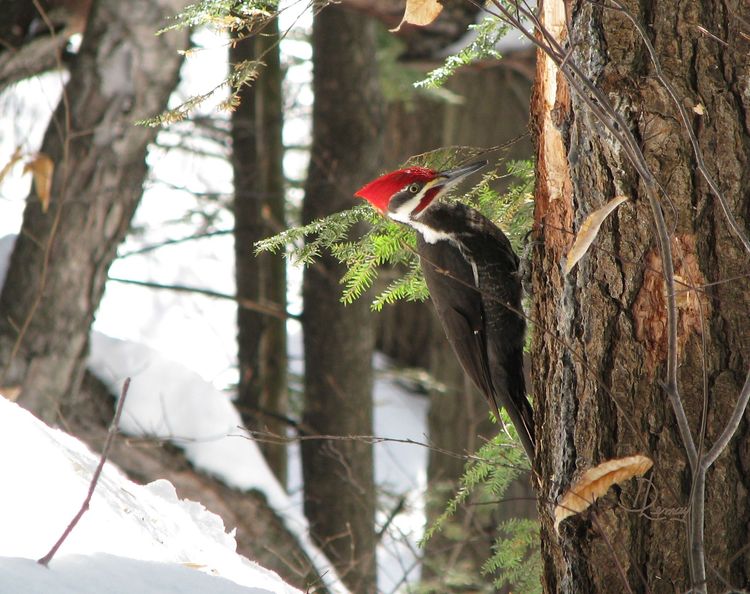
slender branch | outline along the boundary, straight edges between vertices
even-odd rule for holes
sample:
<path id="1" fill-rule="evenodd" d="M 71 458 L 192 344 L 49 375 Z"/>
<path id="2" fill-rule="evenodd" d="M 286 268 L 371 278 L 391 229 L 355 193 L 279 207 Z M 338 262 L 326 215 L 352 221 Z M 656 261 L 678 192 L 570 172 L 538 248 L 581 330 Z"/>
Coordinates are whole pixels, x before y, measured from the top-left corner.
<path id="1" fill-rule="evenodd" d="M 442 454 L 458 459 L 467 461 L 474 460 L 485 460 L 481 457 L 468 453 L 460 453 L 435 446 L 429 443 L 421 442 L 408 438 L 391 438 L 374 435 L 342 435 L 320 434 L 311 435 L 299 434 L 295 436 L 291 436 L 261 431 L 255 431 L 242 427 L 250 435 L 234 435 L 254 441 L 278 444 L 284 444 L 305 441 L 359 441 L 369 444 L 392 443 L 413 445 L 429 449 L 434 452 Z M 525 471 L 529 468 L 510 464 L 498 464 L 496 465 Z"/>
<path id="2" fill-rule="evenodd" d="M 750 372 L 749 372 L 732 413 L 722 432 L 716 440 L 710 450 L 706 453 L 701 462 L 704 470 L 708 470 L 727 446 L 734 435 L 742 420 L 746 409 L 750 400 Z"/>
<path id="3" fill-rule="evenodd" d="M 166 246 L 178 244 L 191 241 L 227 235 L 234 233 L 234 229 L 222 229 L 212 231 L 194 234 L 189 236 L 167 239 L 158 243 L 150 244 L 118 255 L 118 259 L 121 259 L 137 255 L 140 255 L 151 252 Z"/>
<path id="4" fill-rule="evenodd" d="M 395 518 L 403 511 L 406 503 L 406 496 L 402 495 L 395 506 L 389 513 L 381 528 L 376 531 L 376 542 L 380 543 L 383 537 Z"/>
<path id="5" fill-rule="evenodd" d="M 115 277 L 110 276 L 107 280 L 121 283 L 150 288 L 168 290 L 179 292 L 198 294 L 213 298 L 233 301 L 243 308 L 262 314 L 267 315 L 281 319 L 293 319 L 300 320 L 302 316 L 285 311 L 279 304 L 271 303 L 260 303 L 246 298 L 202 288 L 171 284 L 164 284 L 160 283 Z"/>
<path id="6" fill-rule="evenodd" d="M 114 416 L 110 425 L 99 462 L 92 476 L 87 494 L 79 510 L 59 538 L 46 555 L 45 555 L 36 562 L 47 567 L 57 551 L 71 533 L 77 524 L 88 509 L 91 500 L 108 455 L 110 449 L 117 433 L 120 419 L 130 384 L 132 378 L 128 377 L 124 381 L 120 397 L 117 404 Z"/>

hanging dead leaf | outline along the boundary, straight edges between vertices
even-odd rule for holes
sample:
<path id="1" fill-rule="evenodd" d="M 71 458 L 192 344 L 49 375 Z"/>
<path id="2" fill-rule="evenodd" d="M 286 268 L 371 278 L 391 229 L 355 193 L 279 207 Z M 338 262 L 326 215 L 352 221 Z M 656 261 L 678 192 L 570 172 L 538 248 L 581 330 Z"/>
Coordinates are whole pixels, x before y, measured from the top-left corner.
<path id="1" fill-rule="evenodd" d="M 419 26 L 426 26 L 433 22 L 441 12 L 444 7 L 436 0 L 407 0 L 406 5 L 405 12 L 402 20 L 396 28 L 389 30 L 392 32 L 398 32 L 404 23 L 407 23 Z"/>
<path id="2" fill-rule="evenodd" d="M 554 525 L 556 532 L 562 520 L 585 510 L 598 498 L 606 493 L 612 485 L 621 483 L 631 478 L 642 475 L 654 464 L 651 459 L 642 455 L 634 455 L 604 462 L 595 467 L 588 470 L 576 481 L 562 497 L 555 509 L 555 521 Z"/>
<path id="3" fill-rule="evenodd" d="M 21 147 L 18 145 L 8 161 L 3 167 L 0 171 L 0 183 L 4 179 L 13 167 L 22 157 Z"/>
<path id="4" fill-rule="evenodd" d="M 583 223 L 567 256 L 567 261 L 565 267 L 565 273 L 568 274 L 573 267 L 586 253 L 596 237 L 600 229 L 601 225 L 610 213 L 616 209 L 620 204 L 628 199 L 626 196 L 620 195 L 612 199 L 604 206 L 590 213 Z"/>
<path id="5" fill-rule="evenodd" d="M 0 396 L 12 402 L 18 401 L 17 400 L 20 395 L 21 391 L 21 385 L 12 385 L 10 386 L 0 386 Z"/>
<path id="6" fill-rule="evenodd" d="M 44 214 L 48 211 L 51 192 L 52 179 L 54 171 L 54 163 L 48 155 L 40 153 L 24 165 L 24 173 L 31 171 L 33 176 L 34 185 L 37 196 L 41 203 Z"/>

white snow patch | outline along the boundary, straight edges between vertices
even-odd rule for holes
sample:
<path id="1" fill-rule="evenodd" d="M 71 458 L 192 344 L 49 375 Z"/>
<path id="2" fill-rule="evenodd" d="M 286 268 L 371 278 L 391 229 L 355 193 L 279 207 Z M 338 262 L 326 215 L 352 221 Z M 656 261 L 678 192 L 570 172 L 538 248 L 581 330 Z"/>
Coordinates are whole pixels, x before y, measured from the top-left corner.
<path id="1" fill-rule="evenodd" d="M 322 552 L 312 542 L 307 521 L 277 481 L 255 443 L 241 426 L 240 416 L 227 395 L 219 391 L 193 371 L 140 344 L 115 339 L 92 331 L 89 367 L 114 393 L 118 393 L 126 376 L 132 378 L 120 425 L 127 433 L 168 439 L 183 448 L 186 455 L 197 468 L 216 476 L 229 485 L 242 490 L 258 490 L 264 494 L 270 507 L 280 516 L 288 530 L 294 534 L 324 580 L 329 590 L 334 593 L 347 592 Z"/>
<path id="2" fill-rule="evenodd" d="M 178 499 L 171 484 L 163 480 L 144 486 L 133 483 L 111 464 L 105 466 L 88 510 L 46 569 L 33 561 L 44 555 L 63 531 L 84 500 L 99 457 L 78 440 L 63 432 L 49 427 L 15 404 L 0 397 L 0 449 L 6 454 L 0 458 L 0 473 L 6 486 L 0 496 L 0 524 L 3 528 L 0 540 L 0 594 L 99 594 L 105 591 L 109 594 L 162 594 L 168 592 L 230 594 L 292 594 L 300 592 L 286 584 L 275 574 L 237 554 L 234 537 L 225 531 L 222 520 L 197 503 Z"/>

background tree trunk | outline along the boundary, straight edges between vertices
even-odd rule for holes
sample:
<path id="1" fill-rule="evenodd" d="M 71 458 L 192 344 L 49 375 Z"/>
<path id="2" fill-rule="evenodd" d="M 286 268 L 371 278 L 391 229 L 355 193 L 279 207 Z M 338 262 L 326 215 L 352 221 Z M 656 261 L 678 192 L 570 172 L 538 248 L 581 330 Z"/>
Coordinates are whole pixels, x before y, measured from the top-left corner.
<path id="1" fill-rule="evenodd" d="M 64 97 L 50 123 L 41 150 L 55 165 L 49 209 L 45 211 L 37 195 L 32 191 L 25 210 L 22 229 L 15 246 L 0 301 L 0 385 L 21 384 L 21 403 L 47 421 L 55 421 L 62 405 L 72 405 L 83 373 L 89 328 L 103 291 L 108 269 L 125 234 L 142 192 L 147 147 L 158 130 L 133 123 L 162 112 L 176 83 L 182 58 L 177 52 L 187 46 L 187 31 L 155 36 L 154 31 L 166 16 L 175 15 L 185 4 L 184 0 L 165 0 L 160 3 L 145 3 L 136 11 L 131 4 L 114 0 L 100 0 L 94 7 L 79 55 L 73 65 Z"/>
<path id="2" fill-rule="evenodd" d="M 252 248 L 255 242 L 270 236 L 285 228 L 282 129 L 282 74 L 280 65 L 278 20 L 273 19 L 260 34 L 239 41 L 230 48 L 230 64 L 259 59 L 265 63 L 256 82 L 240 91 L 241 103 L 232 113 L 233 164 L 235 193 L 234 203 L 236 280 L 238 297 L 262 303 L 266 302 L 283 312 L 286 308 L 286 264 L 283 258 L 267 253 L 255 255 Z M 284 436 L 287 427 L 272 415 L 287 415 L 287 379 L 286 320 L 238 307 L 238 361 L 240 373 L 237 405 L 247 428 Z M 286 446 L 260 441 L 260 447 L 279 481 L 286 485 Z"/>
<path id="3" fill-rule="evenodd" d="M 684 592 L 690 588 L 685 522 L 692 477 L 663 384 L 666 349 L 664 286 L 651 212 L 640 183 L 620 148 L 541 58 L 532 110 L 538 135 L 536 207 L 537 241 L 534 257 L 534 393 L 538 398 L 540 513 L 543 519 L 544 584 L 546 592 Z M 623 14 L 583 1 L 566 4 L 558 0 L 544 2 L 545 24 L 575 50 L 570 58 L 611 98 L 633 129 L 667 197 L 661 197 L 670 232 L 678 280 L 705 288 L 683 294 L 679 299 L 679 387 L 696 442 L 705 398 L 708 410 L 705 447 L 712 445 L 735 403 L 750 363 L 748 255 L 730 231 L 720 207 L 697 172 L 692 150 L 673 103 L 654 76 L 654 68 L 635 29 Z M 667 77 L 689 111 L 710 172 L 716 177 L 747 234 L 750 211 L 750 139 L 747 116 L 750 105 L 747 25 L 750 7 L 746 2 L 689 1 L 677 4 L 654 0 L 626 3 L 649 33 Z M 709 473 L 706 500 L 706 534 L 709 592 L 750 587 L 750 533 L 748 426 L 743 422 L 736 437 Z M 655 463 L 647 498 L 645 484 L 632 481 L 613 491 L 592 511 L 563 522 L 560 537 L 553 533 L 551 507 L 577 473 L 604 460 L 636 453 L 647 454 Z M 585 216 L 619 193 L 631 197 L 604 225 L 590 251 L 568 277 L 562 276 L 560 264 Z M 642 513 L 627 510 L 648 505 Z"/>
<path id="4" fill-rule="evenodd" d="M 303 209 L 303 224 L 354 205 L 353 191 L 378 173 L 381 164 L 382 100 L 379 92 L 375 59 L 375 25 L 365 17 L 336 6 L 329 6 L 314 17 L 313 34 L 314 92 L 313 141 Z M 374 341 L 371 315 L 367 297 L 345 307 L 340 303 L 342 267 L 328 254 L 305 270 L 303 289 L 304 312 L 305 394 L 304 424 L 317 434 L 368 435 L 372 433 L 372 374 L 371 363 Z M 375 548 L 374 521 L 375 499 L 372 446 L 363 441 L 302 441 L 302 454 L 306 512 L 314 536 L 353 592 L 365 594 L 375 592 Z"/>

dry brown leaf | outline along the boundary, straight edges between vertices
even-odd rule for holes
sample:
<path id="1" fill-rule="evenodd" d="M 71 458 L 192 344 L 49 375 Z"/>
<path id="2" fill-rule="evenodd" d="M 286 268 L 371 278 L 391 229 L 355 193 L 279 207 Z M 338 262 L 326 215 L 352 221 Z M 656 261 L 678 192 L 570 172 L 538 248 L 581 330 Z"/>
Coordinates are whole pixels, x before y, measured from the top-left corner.
<path id="1" fill-rule="evenodd" d="M 617 208 L 620 204 L 628 199 L 626 196 L 620 195 L 612 199 L 604 206 L 590 213 L 583 223 L 567 256 L 567 261 L 565 267 L 565 273 L 568 274 L 573 267 L 586 253 L 596 237 L 603 222 L 610 213 Z"/>
<path id="2" fill-rule="evenodd" d="M 11 386 L 4 386 L 0 387 L 0 396 L 12 402 L 18 401 L 17 400 L 20 395 L 21 391 L 21 385 L 13 385 Z"/>
<path id="3" fill-rule="evenodd" d="M 40 153 L 35 157 L 24 165 L 24 173 L 31 171 L 33 176 L 34 185 L 37 196 L 41 203 L 44 214 L 48 211 L 51 192 L 52 179 L 54 171 L 54 163 L 50 157 L 44 153 Z"/>
<path id="4" fill-rule="evenodd" d="M 4 179 L 16 163 L 22 158 L 22 153 L 21 148 L 19 145 L 15 150 L 11 156 L 9 160 L 3 167 L 0 171 L 0 183 Z"/>
<path id="5" fill-rule="evenodd" d="M 562 520 L 585 510 L 598 498 L 606 493 L 612 485 L 621 483 L 631 478 L 642 475 L 654 464 L 651 459 L 642 455 L 635 455 L 604 462 L 595 467 L 588 470 L 576 481 L 562 497 L 555 509 L 555 521 L 554 525 L 556 532 Z"/>
<path id="6" fill-rule="evenodd" d="M 404 16 L 399 24 L 396 28 L 389 30 L 392 32 L 398 32 L 404 23 L 407 23 L 419 26 L 426 26 L 433 22 L 441 12 L 444 7 L 436 0 L 407 0 Z"/>

